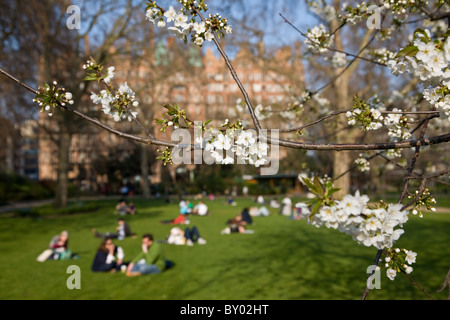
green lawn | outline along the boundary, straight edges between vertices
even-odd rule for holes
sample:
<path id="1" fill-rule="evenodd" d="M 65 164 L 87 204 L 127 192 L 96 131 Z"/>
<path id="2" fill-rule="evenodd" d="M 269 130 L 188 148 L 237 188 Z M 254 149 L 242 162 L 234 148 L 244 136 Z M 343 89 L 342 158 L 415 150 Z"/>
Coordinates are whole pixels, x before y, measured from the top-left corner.
<path id="1" fill-rule="evenodd" d="M 98 201 L 99 210 L 88 213 L 73 214 L 57 217 L 14 217 L 0 216 L 0 299 L 84 299 L 215 300 L 287 300 L 321 299 L 334 300 L 361 298 L 365 285 L 367 268 L 374 260 L 376 250 L 357 245 L 350 237 L 335 230 L 320 229 L 307 225 L 305 221 L 293 221 L 281 216 L 272 208 L 270 217 L 255 217 L 254 234 L 220 235 L 227 220 L 240 212 L 243 207 L 252 205 L 251 200 L 240 199 L 236 207 L 227 206 L 221 200 L 207 201 L 213 215 L 205 217 L 191 217 L 191 226 L 197 226 L 208 243 L 202 246 L 187 247 L 163 244 L 167 258 L 175 262 L 175 267 L 161 274 L 130 278 L 121 273 L 111 274 L 92 273 L 90 267 L 100 240 L 93 237 L 91 229 L 95 227 L 102 232 L 115 230 L 117 216 L 113 215 L 114 200 Z M 450 208 L 447 213 L 427 213 L 423 219 L 412 217 L 405 227 L 406 231 L 396 245 L 419 253 L 412 277 L 436 299 L 443 300 L 447 298 L 448 291 L 437 293 L 450 267 Z M 139 237 L 116 242 L 123 247 L 129 260 L 140 251 L 140 236 L 150 231 L 158 239 L 164 239 L 172 226 L 158 223 L 178 216 L 178 206 L 176 202 L 168 205 L 161 200 L 147 201 L 136 199 L 139 215 L 127 218 L 132 229 Z M 428 299 L 425 295 L 400 274 L 394 282 L 387 279 L 383 270 L 381 280 L 381 290 L 372 290 L 367 299 Z M 70 248 L 81 256 L 79 260 L 37 262 L 36 258 L 46 247 L 51 237 L 64 229 L 70 230 Z M 81 268 L 81 290 L 69 290 L 66 285 L 67 267 L 74 264 Z"/>

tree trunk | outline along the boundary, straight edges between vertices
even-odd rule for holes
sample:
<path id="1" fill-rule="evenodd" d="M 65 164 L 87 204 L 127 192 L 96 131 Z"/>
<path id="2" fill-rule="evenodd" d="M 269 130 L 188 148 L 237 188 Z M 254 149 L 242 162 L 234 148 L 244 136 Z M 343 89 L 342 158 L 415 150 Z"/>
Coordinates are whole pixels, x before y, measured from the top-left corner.
<path id="1" fill-rule="evenodd" d="M 59 136 L 58 161 L 58 167 L 57 184 L 55 198 L 55 205 L 60 208 L 62 207 L 66 207 L 68 203 L 68 181 L 69 159 L 69 154 L 71 138 L 70 134 L 66 130 L 62 130 Z"/>
<path id="2" fill-rule="evenodd" d="M 333 178 L 335 179 L 339 177 L 335 184 L 341 190 L 334 195 L 338 200 L 350 192 L 351 182 L 350 173 L 346 173 L 349 169 L 351 160 L 350 153 L 345 151 L 343 152 L 338 152 L 334 153 L 333 164 Z M 349 110 L 351 105 L 351 100 L 349 96 L 349 86 L 350 74 L 346 72 L 336 80 L 334 87 L 336 99 L 336 107 L 338 111 Z M 337 121 L 337 126 L 336 143 L 343 143 L 349 140 L 349 131 L 345 130 L 340 130 L 347 125 L 345 117 L 339 117 Z M 341 69 L 337 69 L 337 73 L 341 72 Z"/>
<path id="3" fill-rule="evenodd" d="M 149 198 L 151 194 L 150 189 L 149 180 L 148 182 L 149 168 L 149 163 L 147 146 L 145 144 L 141 144 L 140 149 L 141 147 L 141 184 L 142 194 L 144 198 Z"/>

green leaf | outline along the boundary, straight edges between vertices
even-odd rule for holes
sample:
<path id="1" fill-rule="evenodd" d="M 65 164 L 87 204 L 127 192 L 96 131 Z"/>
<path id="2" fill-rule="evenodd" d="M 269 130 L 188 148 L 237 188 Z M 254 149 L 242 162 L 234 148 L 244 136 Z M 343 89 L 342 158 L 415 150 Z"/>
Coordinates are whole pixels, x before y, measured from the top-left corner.
<path id="1" fill-rule="evenodd" d="M 320 182 L 319 178 L 316 176 L 314 179 L 314 183 L 316 187 L 316 190 L 319 192 L 317 193 L 323 196 L 324 194 L 324 192 L 322 184 Z"/>
<path id="2" fill-rule="evenodd" d="M 320 200 L 316 200 L 316 202 L 313 207 L 312 210 L 311 216 L 315 215 L 319 210 L 322 205 L 322 202 Z"/>
<path id="3" fill-rule="evenodd" d="M 302 178 L 302 179 L 307 186 L 310 190 L 313 193 L 317 195 L 318 192 L 317 191 L 315 186 L 310 180 L 306 178 Z"/>
<path id="4" fill-rule="evenodd" d="M 431 41 L 430 37 L 428 35 L 424 29 L 418 28 L 420 29 L 416 29 L 414 33 L 414 38 L 416 38 L 416 34 L 420 34 L 424 36 L 423 38 L 425 38 L 426 42 L 427 43 Z"/>
<path id="5" fill-rule="evenodd" d="M 395 57 L 396 58 L 398 58 L 404 56 L 412 56 L 416 55 L 419 51 L 419 50 L 416 46 L 412 45 L 407 47 L 399 51 Z"/>

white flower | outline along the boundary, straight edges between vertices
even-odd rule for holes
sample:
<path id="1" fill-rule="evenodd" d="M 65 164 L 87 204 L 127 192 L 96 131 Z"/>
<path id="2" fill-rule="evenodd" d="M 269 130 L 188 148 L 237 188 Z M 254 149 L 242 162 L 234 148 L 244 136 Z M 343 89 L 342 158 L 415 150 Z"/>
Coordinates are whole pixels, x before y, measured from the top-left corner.
<path id="1" fill-rule="evenodd" d="M 177 27 L 183 27 L 185 26 L 188 19 L 189 18 L 185 15 L 181 13 L 177 15 L 176 15 L 174 19 L 174 25 Z"/>
<path id="2" fill-rule="evenodd" d="M 198 34 L 202 34 L 202 33 L 206 32 L 206 30 L 205 23 L 203 22 L 200 23 L 196 22 L 193 25 L 193 30 Z"/>
<path id="3" fill-rule="evenodd" d="M 365 226 L 366 230 L 371 231 L 376 231 L 380 229 L 381 229 L 382 226 L 380 222 L 377 218 L 373 217 L 366 221 L 366 222 Z"/>
<path id="4" fill-rule="evenodd" d="M 212 41 L 214 39 L 214 35 L 210 29 L 208 29 L 205 33 L 205 40 L 210 41 Z"/>
<path id="5" fill-rule="evenodd" d="M 220 133 L 217 138 L 217 140 L 213 142 L 213 146 L 218 150 L 229 150 L 231 147 L 231 141 L 230 137 L 227 136 Z"/>
<path id="6" fill-rule="evenodd" d="M 388 278 L 393 281 L 395 278 L 397 274 L 397 272 L 393 269 L 389 268 L 386 273 Z"/>
<path id="7" fill-rule="evenodd" d="M 430 65 L 432 69 L 436 71 L 438 76 L 440 76 L 443 68 L 447 67 L 447 62 L 444 54 L 442 53 L 436 53 L 429 62 Z"/>
<path id="8" fill-rule="evenodd" d="M 321 220 L 328 222 L 334 222 L 336 221 L 335 214 L 335 207 L 326 206 L 322 208 L 321 208 L 319 212 L 319 213 Z"/>
<path id="9" fill-rule="evenodd" d="M 168 22 L 174 21 L 174 20 L 177 15 L 177 14 L 173 6 L 171 6 L 170 5 L 169 10 L 167 10 L 164 14 L 164 15 L 167 19 L 167 23 Z"/>
<path id="10" fill-rule="evenodd" d="M 405 260 L 410 264 L 415 263 L 416 261 L 416 259 L 417 253 L 416 253 L 412 251 L 408 251 L 406 254 Z"/>
<path id="11" fill-rule="evenodd" d="M 258 157 L 260 157 L 267 156 L 268 152 L 268 148 L 269 148 L 267 144 L 265 143 L 259 142 L 257 145 L 257 153 Z"/>
<path id="12" fill-rule="evenodd" d="M 436 48 L 436 44 L 434 42 L 430 42 L 426 44 L 421 41 L 416 41 L 415 43 L 419 50 L 419 51 L 416 56 L 416 58 L 424 62 L 425 63 L 429 63 L 434 57 L 437 53 L 435 49 Z"/>
<path id="13" fill-rule="evenodd" d="M 254 144 L 256 140 L 253 136 L 252 132 L 248 131 L 244 131 L 238 136 L 237 141 L 237 143 L 244 146 L 248 146 Z"/>
<path id="14" fill-rule="evenodd" d="M 201 37 L 195 37 L 194 43 L 198 46 L 202 46 L 204 41 L 205 40 Z"/>
<path id="15" fill-rule="evenodd" d="M 405 273 L 408 274 L 412 273 L 413 269 L 411 266 L 405 266 Z"/>

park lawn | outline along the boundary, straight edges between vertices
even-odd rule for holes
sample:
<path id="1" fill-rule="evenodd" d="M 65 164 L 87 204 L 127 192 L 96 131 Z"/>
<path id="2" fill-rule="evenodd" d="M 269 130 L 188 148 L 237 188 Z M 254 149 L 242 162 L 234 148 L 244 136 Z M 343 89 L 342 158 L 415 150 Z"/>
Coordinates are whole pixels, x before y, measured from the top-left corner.
<path id="1" fill-rule="evenodd" d="M 197 226 L 208 243 L 204 245 L 187 246 L 163 245 L 167 258 L 175 263 L 174 267 L 161 274 L 130 278 L 121 273 L 92 273 L 90 267 L 100 240 L 92 235 L 92 228 L 97 228 L 101 232 L 114 231 L 118 216 L 113 214 L 114 200 L 95 201 L 99 208 L 95 211 L 61 216 L 35 217 L 0 217 L 0 299 L 55 300 L 75 299 L 88 300 L 112 299 L 119 300 L 294 300 L 347 300 L 360 299 L 365 288 L 367 267 L 373 262 L 377 250 L 357 245 L 350 237 L 335 230 L 310 226 L 303 220 L 294 221 L 279 215 L 276 209 L 271 209 L 270 217 L 254 217 L 255 224 L 248 228 L 255 230 L 255 234 L 219 234 L 228 219 L 240 213 L 242 208 L 254 205 L 250 199 L 238 199 L 238 206 L 232 207 L 219 200 L 206 201 L 212 214 L 205 217 L 192 216 L 190 226 Z M 405 226 L 406 232 L 397 243 L 398 247 L 410 249 L 418 253 L 417 261 L 413 266 L 414 272 L 410 275 L 436 299 L 446 300 L 448 292 L 435 293 L 443 282 L 450 266 L 450 233 L 450 209 L 445 213 L 425 213 L 424 219 L 412 216 Z M 131 229 L 139 235 L 136 239 L 129 238 L 115 243 L 122 245 L 127 259 L 132 259 L 140 250 L 141 236 L 145 233 L 153 233 L 156 239 L 165 239 L 172 226 L 159 223 L 178 216 L 178 202 L 167 204 L 162 200 L 135 200 L 139 215 L 126 217 Z M 381 277 L 381 289 L 369 292 L 368 299 L 414 300 L 428 298 L 419 289 L 413 286 L 405 276 L 399 274 L 394 282 L 386 278 L 384 268 Z M 79 260 L 37 262 L 36 258 L 46 247 L 51 237 L 64 229 L 70 232 L 69 247 L 81 256 Z M 68 290 L 66 283 L 69 275 L 66 268 L 71 265 L 78 265 L 81 271 L 81 290 Z"/>

